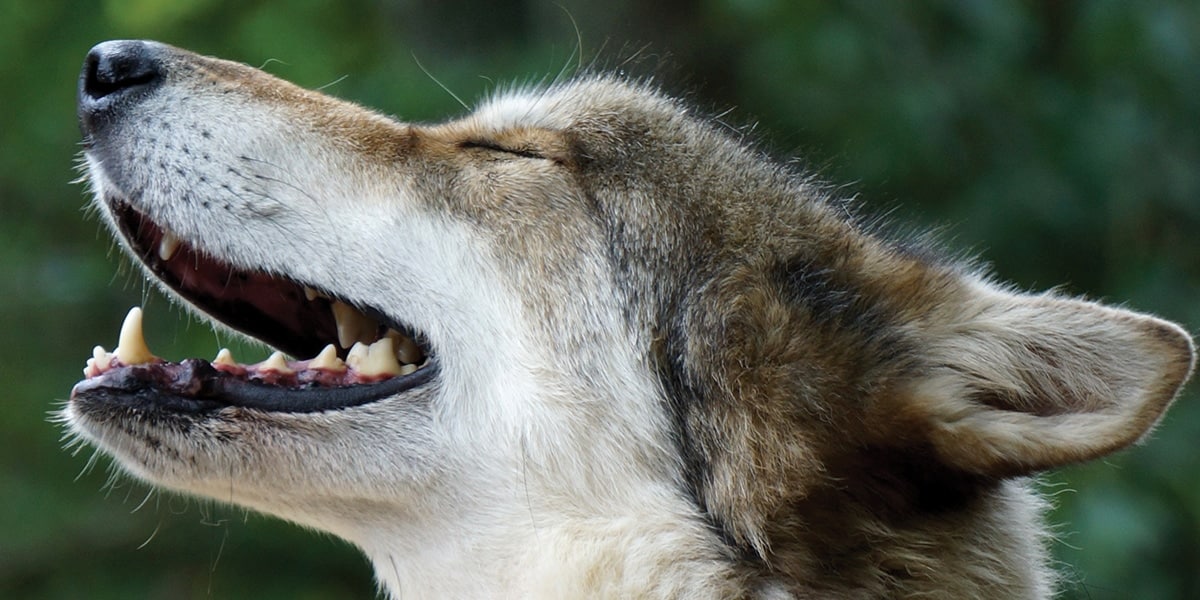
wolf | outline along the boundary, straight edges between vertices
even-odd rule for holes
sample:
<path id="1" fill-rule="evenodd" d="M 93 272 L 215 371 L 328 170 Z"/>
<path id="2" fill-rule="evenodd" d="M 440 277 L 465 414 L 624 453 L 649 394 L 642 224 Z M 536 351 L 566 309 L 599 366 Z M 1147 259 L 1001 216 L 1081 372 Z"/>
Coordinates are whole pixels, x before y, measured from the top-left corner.
<path id="1" fill-rule="evenodd" d="M 599 73 L 498 94 L 464 117 L 441 124 L 408 124 L 277 79 L 256 69 L 148 41 L 109 41 L 90 49 L 78 82 L 86 175 L 98 213 L 150 280 L 203 318 L 278 350 L 259 364 L 241 364 L 225 349 L 213 360 L 159 358 L 143 342 L 141 310 L 130 310 L 113 351 L 97 346 L 61 415 L 72 434 L 111 455 L 130 474 L 160 487 L 243 506 L 345 538 L 370 557 L 381 589 L 394 598 L 1042 598 L 1057 589 L 1033 476 L 1048 469 L 1105 456 L 1141 440 L 1155 426 L 1192 371 L 1195 351 L 1188 332 L 1159 318 L 1054 293 L 1026 293 L 998 282 L 981 268 L 884 233 L 827 185 L 764 152 L 646 81 Z"/>

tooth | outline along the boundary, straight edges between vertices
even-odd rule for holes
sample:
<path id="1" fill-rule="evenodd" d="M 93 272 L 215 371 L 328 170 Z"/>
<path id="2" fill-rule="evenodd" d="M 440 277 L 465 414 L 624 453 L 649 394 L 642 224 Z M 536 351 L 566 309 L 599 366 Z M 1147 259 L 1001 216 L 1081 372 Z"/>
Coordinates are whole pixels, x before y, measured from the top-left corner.
<path id="1" fill-rule="evenodd" d="M 150 362 L 155 358 L 148 348 L 143 336 L 142 323 L 142 308 L 134 306 L 128 313 L 123 323 L 119 336 L 118 346 L 113 353 L 122 364 L 129 365 L 135 365 Z"/>
<path id="2" fill-rule="evenodd" d="M 303 291 L 306 299 L 310 301 L 320 298 L 327 299 L 331 299 L 329 295 L 321 291 L 314 288 L 308 286 L 304 286 Z"/>
<path id="3" fill-rule="evenodd" d="M 400 365 L 397 361 L 393 344 L 391 339 L 386 337 L 379 340 L 367 348 L 367 355 L 356 369 L 360 374 L 365 376 L 388 375 L 399 375 L 401 371 Z"/>
<path id="4" fill-rule="evenodd" d="M 419 368 L 413 364 L 406 364 L 401 366 L 399 374 L 402 375 L 407 375 L 414 372 Z"/>
<path id="5" fill-rule="evenodd" d="M 339 301 L 334 301 L 331 306 L 337 329 L 339 345 L 344 348 L 349 348 L 356 342 L 371 342 L 378 328 L 377 324 L 356 309 Z"/>
<path id="6" fill-rule="evenodd" d="M 393 340 L 396 350 L 396 355 L 400 362 L 410 364 L 416 364 L 420 362 L 421 356 L 421 351 L 415 342 L 411 339 L 397 331 L 389 329 L 387 335 L 388 338 Z"/>
<path id="7" fill-rule="evenodd" d="M 356 342 L 350 350 L 345 360 L 346 364 L 358 370 L 360 366 L 366 359 L 368 355 L 368 347 L 364 344 L 360 342 Z"/>
<path id="8" fill-rule="evenodd" d="M 270 355 L 267 359 L 258 365 L 258 370 L 274 371 L 285 374 L 289 374 L 294 372 L 288 365 L 284 356 L 281 352 L 277 351 Z"/>
<path id="9" fill-rule="evenodd" d="M 102 346 L 96 345 L 93 350 L 93 357 L 88 359 L 84 371 L 85 376 L 89 377 L 100 374 L 110 367 L 112 357 Z"/>
<path id="10" fill-rule="evenodd" d="M 158 256 L 164 261 L 169 260 L 175 253 L 180 245 L 181 241 L 176 235 L 168 231 L 164 230 L 158 248 Z"/>
<path id="11" fill-rule="evenodd" d="M 333 344 L 328 344 L 320 353 L 309 362 L 308 369 L 321 369 L 339 371 L 344 371 L 347 365 L 337 356 L 335 348 Z"/>
<path id="12" fill-rule="evenodd" d="M 221 348 L 212 362 L 215 365 L 236 366 L 237 364 L 231 352 L 228 348 Z"/>

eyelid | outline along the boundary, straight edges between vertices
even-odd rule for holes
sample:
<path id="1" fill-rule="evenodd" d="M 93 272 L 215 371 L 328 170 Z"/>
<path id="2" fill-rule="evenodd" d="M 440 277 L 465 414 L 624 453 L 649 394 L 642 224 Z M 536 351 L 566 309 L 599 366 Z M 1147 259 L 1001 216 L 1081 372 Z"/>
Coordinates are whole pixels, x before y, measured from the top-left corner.
<path id="1" fill-rule="evenodd" d="M 547 157 L 531 149 L 525 148 L 510 148 L 485 139 L 474 139 L 465 141 L 460 144 L 460 148 L 476 148 L 483 149 L 510 154 L 526 158 L 539 159 L 545 160 Z"/>

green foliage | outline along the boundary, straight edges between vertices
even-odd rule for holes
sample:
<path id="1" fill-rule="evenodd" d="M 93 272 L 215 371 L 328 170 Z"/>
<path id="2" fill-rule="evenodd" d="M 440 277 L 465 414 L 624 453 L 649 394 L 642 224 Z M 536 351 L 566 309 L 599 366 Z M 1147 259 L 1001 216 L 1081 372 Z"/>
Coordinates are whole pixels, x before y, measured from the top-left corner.
<path id="1" fill-rule="evenodd" d="M 416 121 L 464 112 L 433 77 L 468 101 L 501 84 L 549 79 L 576 60 L 575 19 L 582 34 L 585 63 L 618 65 L 646 41 L 650 60 L 667 53 L 664 85 L 717 112 L 736 105 L 728 120 L 760 119 L 757 131 L 783 156 L 796 152 L 835 182 L 852 182 L 869 210 L 926 225 L 946 224 L 944 237 L 991 260 L 1000 276 L 1032 288 L 1054 286 L 1158 313 L 1197 329 L 1200 312 L 1200 5 L 1182 0 L 1055 2 L 950 1 L 914 3 L 735 0 L 588 3 L 581 0 L 430 3 L 298 0 L 282 3 L 217 0 L 0 0 L 0 301 L 0 379 L 6 392 L 0 405 L 0 484 L 6 507 L 0 514 L 0 598 L 347 598 L 373 595 L 366 562 L 344 544 L 235 510 L 152 492 L 125 477 L 110 478 L 107 459 L 65 453 L 47 414 L 67 395 L 93 343 L 110 343 L 128 305 L 147 303 L 149 343 L 174 357 L 211 355 L 219 345 L 208 328 L 188 322 L 125 267 L 94 219 L 83 216 L 84 188 L 70 185 L 78 140 L 73 104 L 77 70 L 89 46 L 106 38 L 146 37 L 259 65 L 280 76 Z M 1047 476 L 1047 489 L 1054 494 L 1067 598 L 1200 598 L 1200 479 L 1195 441 L 1200 439 L 1200 407 L 1191 393 L 1166 419 L 1151 443 L 1104 462 Z"/>

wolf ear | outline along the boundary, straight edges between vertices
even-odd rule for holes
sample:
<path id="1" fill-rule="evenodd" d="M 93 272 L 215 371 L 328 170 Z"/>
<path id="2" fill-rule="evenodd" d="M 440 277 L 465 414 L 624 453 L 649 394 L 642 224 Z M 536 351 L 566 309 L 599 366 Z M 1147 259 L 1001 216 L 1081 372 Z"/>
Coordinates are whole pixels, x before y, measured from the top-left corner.
<path id="1" fill-rule="evenodd" d="M 929 327 L 925 350 L 929 367 L 890 409 L 890 430 L 902 423 L 913 428 L 946 464 L 974 473 L 996 476 L 1019 475 L 1099 457 L 1134 443 L 1153 428 L 1193 369 L 1194 350 L 1191 338 L 1180 327 L 1156 318 L 1087 302 L 1056 297 L 1012 294 L 973 283 L 970 298 L 948 325 Z"/>

